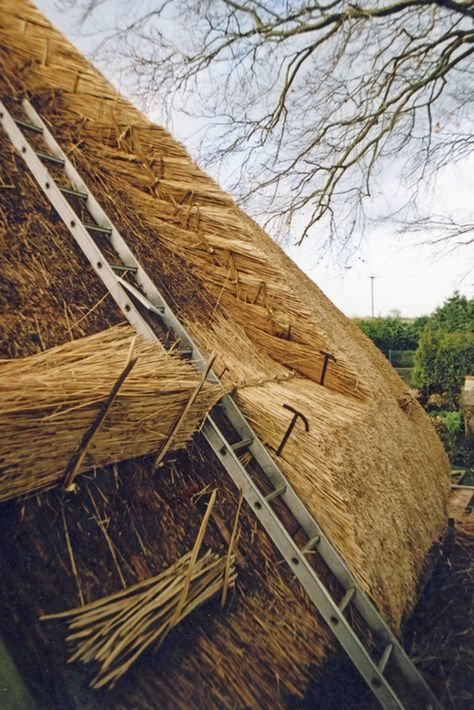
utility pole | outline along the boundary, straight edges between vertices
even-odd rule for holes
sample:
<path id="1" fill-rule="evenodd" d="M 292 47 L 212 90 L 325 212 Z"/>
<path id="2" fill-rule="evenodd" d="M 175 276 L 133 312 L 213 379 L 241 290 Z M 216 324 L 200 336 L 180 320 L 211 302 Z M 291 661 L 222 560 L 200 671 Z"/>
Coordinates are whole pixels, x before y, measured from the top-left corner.
<path id="1" fill-rule="evenodd" d="M 371 313 L 372 319 L 374 316 L 374 282 L 375 276 L 373 275 L 370 276 L 371 282 Z"/>

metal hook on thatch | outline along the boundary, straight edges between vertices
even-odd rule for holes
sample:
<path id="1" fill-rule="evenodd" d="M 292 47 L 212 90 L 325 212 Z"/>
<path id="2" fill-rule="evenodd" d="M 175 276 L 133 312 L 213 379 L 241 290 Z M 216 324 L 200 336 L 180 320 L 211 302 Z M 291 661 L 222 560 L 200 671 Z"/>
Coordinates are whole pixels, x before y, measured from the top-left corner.
<path id="1" fill-rule="evenodd" d="M 322 369 L 320 380 L 320 385 L 324 385 L 325 378 L 329 361 L 332 360 L 335 364 L 338 360 L 331 354 L 325 351 L 321 350 L 320 349 L 320 353 L 324 356 L 323 368 Z"/>
<path id="2" fill-rule="evenodd" d="M 283 407 L 290 411 L 294 413 L 294 415 L 282 440 L 276 452 L 277 456 L 280 456 L 283 449 L 295 425 L 298 418 L 301 418 L 304 424 L 305 430 L 307 432 L 309 432 L 309 423 L 306 417 L 300 412 L 291 406 L 287 404 L 283 404 Z"/>

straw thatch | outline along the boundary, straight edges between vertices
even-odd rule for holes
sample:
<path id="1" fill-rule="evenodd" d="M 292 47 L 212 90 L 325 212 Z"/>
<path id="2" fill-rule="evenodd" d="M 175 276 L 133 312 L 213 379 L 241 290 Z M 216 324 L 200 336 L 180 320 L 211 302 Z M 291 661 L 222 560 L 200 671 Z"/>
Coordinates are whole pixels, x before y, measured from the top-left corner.
<path id="1" fill-rule="evenodd" d="M 136 337 L 131 326 L 116 326 L 106 331 L 62 345 L 26 358 L 0 361 L 0 501 L 52 487 L 68 477 L 68 466 L 78 473 L 119 461 L 160 451 L 167 444 L 171 451 L 184 447 L 190 440 L 209 410 L 222 395 L 223 389 L 206 382 L 188 408 L 189 403 L 200 384 L 200 377 L 192 366 L 141 337 Z M 124 381 L 99 427 L 98 417 L 126 363 L 131 347 L 136 364 Z M 92 436 L 86 450 L 82 442 L 89 431 Z"/>
<path id="2" fill-rule="evenodd" d="M 116 92 L 27 1 L 4 0 L 0 25 L 1 94 L 10 100 L 27 92 L 135 251 L 208 357 L 217 351 L 216 372 L 224 371 L 224 385 L 237 387 L 237 399 L 271 452 L 275 452 L 290 420 L 283 403 L 297 407 L 310 421 L 310 432 L 295 430 L 279 459 L 283 470 L 390 622 L 397 628 L 414 603 L 418 577 L 431 544 L 444 529 L 449 482 L 447 458 L 426 416 L 416 402 L 403 410 L 399 403 L 408 391 L 386 360 L 326 298 L 190 159 L 165 130 L 151 123 Z M 146 698 L 158 694 L 171 705 L 278 706 L 304 698 L 316 667 L 328 652 L 327 636 L 260 530 L 245 514 L 241 544 L 252 551 L 242 583 L 244 596 L 224 618 L 216 611 L 212 629 L 196 624 L 193 649 L 181 645 L 169 665 L 162 660 L 152 681 L 144 669 L 128 692 L 127 704 L 154 707 Z M 22 356 L 101 330 L 122 320 L 119 313 L 5 139 L 0 132 L 3 186 L 0 190 L 0 236 L 3 254 L 0 305 L 4 305 L 2 352 L 6 358 Z M 154 575 L 185 552 L 177 541 L 195 524 L 194 497 L 179 496 L 176 506 L 149 522 L 144 491 L 174 497 L 173 491 L 192 490 L 218 485 L 223 497 L 222 522 L 230 527 L 225 501 L 232 499 L 232 487 L 205 450 L 203 461 L 182 457 L 169 474 L 149 479 L 151 466 L 146 462 L 130 462 L 139 484 L 131 490 L 122 476 L 117 496 L 132 496 L 140 539 L 154 527 Z M 47 517 L 43 502 L 38 510 L 30 503 L 23 518 L 24 535 L 13 546 L 32 544 L 45 567 L 52 561 L 35 536 Z M 85 599 L 100 582 L 92 582 L 80 530 L 74 546 L 78 580 L 90 580 Z M 121 504 L 106 486 L 113 484 L 105 471 L 93 484 L 104 487 L 106 516 L 122 518 Z M 40 604 L 31 590 L 20 602 L 30 615 Z M 333 354 L 324 386 L 320 385 L 323 351 Z M 50 545 L 63 559 L 66 534 Z M 43 632 L 36 631 L 34 649 L 42 647 Z M 90 509 L 86 493 L 81 487 L 78 498 Z M 12 571 L 8 586 L 20 583 Z M 54 608 L 64 608 L 57 592 Z M 39 570 L 37 585 L 46 584 Z M 79 522 L 67 518 L 74 531 Z"/>

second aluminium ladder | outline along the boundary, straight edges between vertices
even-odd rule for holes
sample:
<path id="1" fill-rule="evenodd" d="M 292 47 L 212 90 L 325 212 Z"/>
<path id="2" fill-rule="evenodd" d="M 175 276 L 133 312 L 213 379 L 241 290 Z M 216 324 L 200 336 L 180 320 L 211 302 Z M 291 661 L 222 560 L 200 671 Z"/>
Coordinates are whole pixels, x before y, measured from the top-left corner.
<path id="1" fill-rule="evenodd" d="M 313 603 L 383 707 L 400 709 L 408 707 L 442 709 L 440 705 L 421 674 L 406 654 L 398 640 L 349 570 L 347 565 L 293 489 L 232 398 L 226 394 L 213 412 L 206 417 L 201 429 L 202 434 L 234 482 L 242 490 L 246 500 Z M 151 279 L 147 274 L 37 112 L 28 101 L 24 99 L 22 106 L 26 119 L 14 114 L 0 101 L 0 121 L 9 138 L 73 237 L 125 316 L 137 332 L 152 340 L 161 340 L 143 314 L 144 309 L 158 316 L 164 329 L 179 342 L 178 351 L 184 357 L 190 357 L 198 370 L 204 372 L 206 361 Z M 307 536 L 307 541 L 301 549 L 292 538 L 272 504 L 275 499 L 281 501 L 291 513 Z M 350 607 L 354 608 L 381 647 L 379 658 L 375 659 L 368 646 L 355 631 L 346 613 Z M 342 589 L 342 596 L 337 600 L 310 563 L 309 552 L 316 552 L 336 579 Z M 248 450 L 274 490 L 268 494 L 263 493 L 237 454 Z M 119 263 L 112 264 L 96 242 L 105 236 Z M 58 166 L 68 179 L 69 185 L 60 185 L 48 168 L 48 163 Z M 92 221 L 84 222 L 72 203 L 79 200 L 87 209 Z M 222 416 L 226 421 L 226 430 L 230 427 L 239 439 L 231 444 L 219 425 Z M 35 149 L 28 137 L 29 133 L 41 136 L 46 148 L 46 152 Z M 213 382 L 219 381 L 211 371 L 208 377 Z"/>

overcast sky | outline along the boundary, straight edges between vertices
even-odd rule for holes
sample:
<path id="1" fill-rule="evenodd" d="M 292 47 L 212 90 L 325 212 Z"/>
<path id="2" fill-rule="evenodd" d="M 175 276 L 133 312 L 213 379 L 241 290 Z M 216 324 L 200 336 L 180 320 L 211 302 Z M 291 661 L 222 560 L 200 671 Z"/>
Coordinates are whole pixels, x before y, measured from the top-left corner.
<path id="1" fill-rule="evenodd" d="M 386 315 L 395 309 L 405 316 L 415 316 L 429 313 L 456 290 L 470 297 L 474 297 L 474 246 L 453 249 L 453 244 L 433 246 L 423 243 L 430 239 L 430 235 L 400 235 L 394 225 L 382 224 L 369 229 L 359 249 L 350 257 L 341 260 L 329 255 L 323 260 L 316 258 L 314 245 L 309 239 L 300 247 L 285 247 L 289 254 L 347 316 L 371 314 L 371 276 L 374 276 L 374 310 L 376 315 Z M 447 214 L 456 208 L 464 212 L 471 210 L 474 200 L 474 155 L 460 165 L 447 167 L 440 176 L 435 191 L 430 196 L 434 214 Z M 74 14 L 57 11 L 55 0 L 35 0 L 38 8 L 86 54 L 91 48 L 91 40 L 77 35 L 77 22 Z M 190 146 L 194 126 L 181 120 L 168 127 L 179 140 Z M 398 188 L 388 179 L 381 187 L 379 199 L 390 201 Z M 113 66 L 100 68 L 116 84 L 120 84 L 118 77 L 113 75 Z"/>

